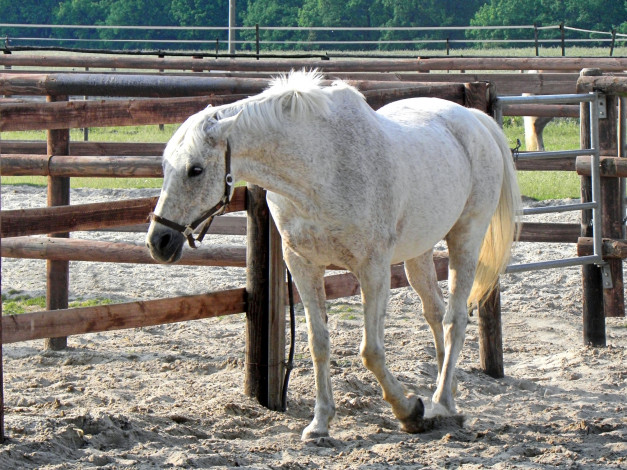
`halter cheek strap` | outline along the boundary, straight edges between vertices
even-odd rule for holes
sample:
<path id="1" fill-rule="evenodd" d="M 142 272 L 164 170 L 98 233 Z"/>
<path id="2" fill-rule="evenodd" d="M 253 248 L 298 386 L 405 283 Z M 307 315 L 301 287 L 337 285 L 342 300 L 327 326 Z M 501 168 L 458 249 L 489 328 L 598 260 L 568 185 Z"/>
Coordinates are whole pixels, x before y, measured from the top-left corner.
<path id="1" fill-rule="evenodd" d="M 233 181 L 233 177 L 231 173 L 231 151 L 228 139 L 225 154 L 225 165 L 224 192 L 222 197 L 219 202 L 203 213 L 196 219 L 188 225 L 182 225 L 160 216 L 152 212 L 149 216 L 149 220 L 162 224 L 183 234 L 192 248 L 197 248 L 196 243 L 202 241 L 210 226 L 215 216 L 221 215 L 226 209 L 230 201 L 232 192 Z M 204 221 L 204 225 L 197 238 L 194 239 L 193 233 Z"/>

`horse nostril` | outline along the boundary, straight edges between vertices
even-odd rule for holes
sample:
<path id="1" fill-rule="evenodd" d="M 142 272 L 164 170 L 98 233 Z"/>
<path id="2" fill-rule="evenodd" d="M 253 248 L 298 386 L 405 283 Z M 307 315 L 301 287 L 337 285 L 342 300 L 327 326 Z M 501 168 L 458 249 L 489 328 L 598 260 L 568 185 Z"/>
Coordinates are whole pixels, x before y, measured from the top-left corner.
<path id="1" fill-rule="evenodd" d="M 157 247 L 160 252 L 164 252 L 172 240 L 172 237 L 170 233 L 164 233 L 159 239 L 157 245 Z"/>

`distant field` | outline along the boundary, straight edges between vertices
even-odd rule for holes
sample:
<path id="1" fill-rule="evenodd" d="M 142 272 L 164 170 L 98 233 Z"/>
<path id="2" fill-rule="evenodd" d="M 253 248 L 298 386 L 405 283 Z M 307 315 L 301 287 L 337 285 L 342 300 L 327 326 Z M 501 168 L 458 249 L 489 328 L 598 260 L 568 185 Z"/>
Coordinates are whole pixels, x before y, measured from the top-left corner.
<path id="1" fill-rule="evenodd" d="M 573 172 L 519 172 L 519 182 L 523 195 L 539 200 L 550 199 L 573 198 L 579 197 L 579 177 Z M 177 127 L 176 125 L 166 125 L 162 132 L 156 125 L 151 126 L 134 126 L 90 129 L 89 138 L 94 141 L 139 142 L 167 142 Z M 559 119 L 550 123 L 544 131 L 545 143 L 548 150 L 579 148 L 578 122 L 574 119 Z M 141 178 L 71 178 L 71 187 L 114 188 L 161 188 L 161 179 Z M 516 139 L 520 139 L 524 146 L 524 134 L 521 117 L 506 120 L 504 129 L 510 143 L 510 147 L 515 147 Z M 2 139 L 44 140 L 45 131 L 33 131 L 31 132 L 6 132 L 1 135 Z M 45 177 L 2 177 L 2 184 L 19 184 L 46 185 Z M 77 129 L 71 131 L 71 140 L 82 140 L 83 133 Z"/>

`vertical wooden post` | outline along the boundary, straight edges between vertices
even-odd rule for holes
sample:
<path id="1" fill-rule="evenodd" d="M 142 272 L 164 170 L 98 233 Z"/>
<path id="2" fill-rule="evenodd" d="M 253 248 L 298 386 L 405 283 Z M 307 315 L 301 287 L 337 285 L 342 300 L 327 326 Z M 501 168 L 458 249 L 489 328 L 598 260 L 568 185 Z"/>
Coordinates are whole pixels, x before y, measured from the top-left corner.
<path id="1" fill-rule="evenodd" d="M 69 272 L 69 261 L 59 261 L 47 260 L 47 286 L 46 307 L 49 310 L 68 308 Z M 70 179 L 66 177 L 48 177 L 48 206 L 68 205 L 70 201 Z M 69 155 L 69 129 L 53 130 L 47 130 L 47 153 L 49 158 L 55 155 Z M 45 339 L 44 348 L 54 350 L 63 350 L 67 345 L 67 337 Z M 46 101 L 66 101 L 68 96 L 48 96 Z M 52 237 L 69 238 L 69 233 L 59 233 L 48 235 Z"/>
<path id="2" fill-rule="evenodd" d="M 479 306 L 478 311 L 479 348 L 480 358 L 480 367 L 486 374 L 494 378 L 500 378 L 504 377 L 504 364 L 503 359 L 501 314 L 500 295 L 500 289 L 498 285 L 488 296 L 483 304 Z"/>
<path id="3" fill-rule="evenodd" d="M 606 345 L 602 277 L 600 269 L 597 265 L 583 265 L 582 270 L 583 304 L 583 340 L 585 345 L 602 346 Z M 590 123 L 590 108 L 588 103 L 582 103 L 580 110 L 580 140 L 581 148 L 590 148 L 591 144 Z M 583 210 L 581 217 L 581 237 L 592 237 L 592 210 Z M 587 176 L 581 176 L 581 202 L 590 202 L 592 198 L 591 178 Z M 580 74 L 584 76 L 601 75 L 601 71 L 597 69 L 583 69 Z"/>
<path id="4" fill-rule="evenodd" d="M 270 217 L 269 226 L 269 311 L 270 315 L 268 325 L 268 402 L 267 407 L 273 410 L 283 410 L 282 396 L 285 371 L 285 350 L 286 306 L 285 302 L 287 291 L 286 267 L 283 259 L 282 240 L 274 221 Z"/>
<path id="5" fill-rule="evenodd" d="M 624 210 L 623 199 L 624 195 L 621 191 L 621 180 L 617 178 L 601 177 L 602 229 L 603 236 L 608 238 L 621 239 L 623 234 L 623 222 Z M 599 120 L 599 138 L 601 155 L 617 156 L 619 152 L 618 147 L 619 136 L 618 119 L 618 97 L 614 95 L 606 95 L 606 118 Z M 623 274 L 623 264 L 622 259 L 607 259 L 610 270 L 613 284 L 612 289 L 603 289 L 604 305 L 604 311 L 605 317 L 621 317 L 625 315 L 624 287 Z"/>
<path id="6" fill-rule="evenodd" d="M 500 297 L 500 289 L 498 284 L 478 308 L 478 321 L 480 364 L 481 369 L 488 375 L 495 378 L 504 378 L 504 366 L 502 342 L 501 306 Z M 492 83 L 465 83 L 465 105 L 492 114 L 492 106 L 497 93 Z"/>
<path id="7" fill-rule="evenodd" d="M 1 313 L 2 309 L 1 290 L 2 290 L 1 263 L 1 257 L 0 259 L 0 444 L 4 443 L 4 391 L 3 368 L 3 360 L 2 337 L 2 317 Z M 1 176 L 0 178 L 0 210 L 1 208 Z M 1 244 L 1 237 L 0 239 L 0 246 Z M 1 217 L 0 219 L 0 225 L 1 223 Z M 1 149 L 0 152 L 1 155 Z"/>
<path id="8" fill-rule="evenodd" d="M 246 335 L 246 363 L 245 394 L 257 398 L 260 404 L 274 410 L 281 410 L 282 377 L 284 372 L 285 338 L 285 272 L 278 233 L 273 226 L 265 198 L 265 191 L 256 185 L 247 185 L 247 212 L 248 216 L 247 235 L 247 290 Z"/>

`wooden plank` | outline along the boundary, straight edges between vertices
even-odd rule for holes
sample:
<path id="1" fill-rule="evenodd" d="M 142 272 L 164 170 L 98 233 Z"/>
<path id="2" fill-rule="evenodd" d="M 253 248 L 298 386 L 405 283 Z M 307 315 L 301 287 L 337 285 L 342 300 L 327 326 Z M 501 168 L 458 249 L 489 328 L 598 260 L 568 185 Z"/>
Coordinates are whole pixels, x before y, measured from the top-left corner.
<path id="1" fill-rule="evenodd" d="M 576 157 L 563 157 L 561 158 L 539 159 L 521 159 L 515 160 L 515 166 L 518 171 L 575 171 L 575 165 Z"/>
<path id="2" fill-rule="evenodd" d="M 556 70 L 575 71 L 590 67 L 596 67 L 608 71 L 627 71 L 627 58 L 589 57 L 582 58 L 562 57 L 530 57 L 526 58 L 514 57 L 507 58 L 497 57 L 426 57 L 402 59 L 340 59 L 324 57 L 309 59 L 269 59 L 260 60 L 240 58 L 236 59 L 215 59 L 209 56 L 199 59 L 175 57 L 121 56 L 102 56 L 90 55 L 88 65 L 84 56 L 37 54 L 2 54 L 0 58 L 0 65 L 48 67 L 75 67 L 84 68 L 87 64 L 90 69 L 104 68 L 111 69 L 194 70 L 242 71 L 259 72 L 287 72 L 293 70 L 317 68 L 326 71 L 382 71 L 395 72 L 402 71 L 427 72 L 433 70 Z"/>
<path id="3" fill-rule="evenodd" d="M 112 156 L 153 156 L 162 155 L 165 148 L 166 143 L 132 142 L 116 142 L 74 141 L 70 143 L 70 155 Z M 2 140 L 0 143 L 0 149 L 3 154 L 46 154 L 46 143 L 42 141 L 32 141 Z"/>
<path id="4" fill-rule="evenodd" d="M 578 79 L 577 88 L 580 93 L 587 93 L 597 91 L 610 95 L 627 97 L 627 81 L 625 77 L 613 75 L 603 75 L 599 76 L 582 76 Z M 598 67 L 605 72 L 610 71 L 607 69 L 602 67 Z"/>
<path id="5" fill-rule="evenodd" d="M 622 178 L 627 177 L 627 159 L 618 157 L 603 156 L 600 160 L 600 177 L 618 177 Z M 576 158 L 576 170 L 579 175 L 591 176 L 591 167 L 592 157 L 588 156 L 581 156 Z"/>
<path id="6" fill-rule="evenodd" d="M 162 156 L 80 156 L 58 155 L 51 156 L 32 154 L 5 154 L 0 157 L 0 171 L 2 176 L 33 176 L 78 177 L 93 177 L 158 178 L 163 176 Z"/>
<path id="7" fill-rule="evenodd" d="M 602 238 L 602 254 L 604 259 L 627 259 L 627 240 L 623 239 L 618 239 Z M 579 237 L 577 245 L 577 256 L 588 256 L 593 254 L 593 238 L 589 237 Z"/>
<path id="8" fill-rule="evenodd" d="M 523 93 L 546 94 L 575 93 L 579 73 L 545 73 L 535 74 L 507 73 L 426 73 L 398 72 L 394 73 L 386 72 L 335 72 L 326 74 L 327 78 L 334 79 L 361 80 L 431 82 L 459 83 L 478 82 L 489 82 L 494 84 L 500 96 L 519 95 Z"/>
<path id="9" fill-rule="evenodd" d="M 360 295 L 360 290 L 359 283 L 355 276 L 351 273 L 344 273 L 340 274 L 328 275 L 324 277 L 325 287 L 326 299 L 330 300 L 357 295 Z M 396 264 L 391 267 L 391 288 L 393 289 L 410 286 L 404 271 L 403 264 Z M 448 257 L 446 252 L 436 252 L 434 255 L 434 263 L 438 280 L 446 280 L 448 276 Z M 301 303 L 300 295 L 295 287 L 294 292 L 295 303 Z"/>
<path id="10" fill-rule="evenodd" d="M 241 99 L 243 95 L 230 95 L 228 96 L 204 96 L 181 98 L 135 99 L 128 100 L 74 101 L 63 103 L 24 103 L 0 105 L 3 118 L 0 122 L 0 131 L 11 131 L 68 128 L 178 123 L 209 105 L 223 104 Z M 436 83 L 416 84 L 412 82 L 377 82 L 364 81 L 351 83 L 359 88 L 366 96 L 370 95 L 370 101 L 377 107 L 406 96 L 439 96 L 456 100 L 460 95 L 458 89 L 461 85 Z"/>
<path id="11" fill-rule="evenodd" d="M 505 105 L 503 108 L 503 116 L 527 116 L 550 117 L 562 117 L 579 118 L 579 112 L 580 110 L 578 105 L 543 105 L 532 104 L 528 105 Z"/>
<path id="12" fill-rule="evenodd" d="M 147 220 L 148 214 L 155 208 L 158 197 L 133 199 L 121 201 L 86 204 L 36 209 L 7 210 L 1 212 L 2 223 L 0 230 L 0 237 L 10 237 L 70 231 L 87 230 L 144 222 Z"/>
<path id="13" fill-rule="evenodd" d="M 442 84 L 425 84 L 425 85 L 374 90 L 366 90 L 362 92 L 368 103 L 373 109 L 377 109 L 393 101 L 415 97 L 435 97 L 455 102 L 459 104 L 464 104 L 464 92 L 463 85 L 457 84 L 445 86 Z M 388 82 L 392 84 L 399 84 L 396 82 Z"/>
<path id="14" fill-rule="evenodd" d="M 561 243 L 576 243 L 580 235 L 581 228 L 580 224 L 556 223 L 546 223 L 524 222 L 522 228 L 519 240 L 521 242 L 538 242 Z"/>
<path id="15" fill-rule="evenodd" d="M 207 233 L 217 235 L 233 235 L 246 236 L 246 218 L 238 216 L 230 216 L 228 217 L 216 217 L 213 221 Z M 143 224 L 137 224 L 121 226 L 117 226 L 114 228 L 110 228 L 98 229 L 98 231 L 132 232 L 147 232 L 149 226 L 148 222 Z"/>
<path id="16" fill-rule="evenodd" d="M 149 214 L 154 208 L 158 198 L 152 197 L 100 203 L 96 203 L 34 209 L 24 209 L 1 211 L 0 216 L 3 222 L 0 226 L 0 238 L 70 231 L 88 230 L 127 225 L 146 222 Z M 231 202 L 227 208 L 227 212 L 234 212 L 243 210 L 245 205 L 245 195 L 244 188 L 235 188 Z"/>
<path id="17" fill-rule="evenodd" d="M 66 336 L 149 326 L 208 318 L 239 313 L 243 313 L 245 309 L 245 289 L 241 288 L 218 292 L 173 298 L 90 307 L 37 312 L 17 315 L 7 315 L 2 317 L 3 336 L 1 341 L 5 344 L 54 336 Z"/>
<path id="18" fill-rule="evenodd" d="M 191 115 L 202 110 L 210 104 L 216 104 L 216 98 L 209 96 L 200 96 L 185 98 L 138 99 L 125 100 L 79 101 L 52 103 L 37 103 L 0 105 L 0 112 L 3 118 L 0 122 L 0 131 L 11 131 L 95 127 L 178 123 L 182 122 Z M 232 96 L 227 101 L 236 101 L 237 96 Z M 225 100 L 220 98 L 222 105 Z"/>
<path id="19" fill-rule="evenodd" d="M 269 78 L 230 78 L 192 75 L 182 76 L 139 74 L 124 74 L 74 73 L 52 72 L 39 74 L 9 73 L 0 74 L 0 94 L 9 95 L 70 95 L 93 96 L 142 97 L 161 98 L 201 96 L 209 95 L 214 96 L 225 95 L 219 99 L 226 99 L 228 95 L 240 99 L 248 95 L 258 93 L 268 86 Z"/>
<path id="20" fill-rule="evenodd" d="M 125 263 L 158 264 L 151 257 L 148 249 L 142 244 L 76 239 L 64 239 L 48 237 L 15 237 L 3 239 L 1 247 L 1 257 L 16 258 L 43 259 L 61 261 L 77 261 Z M 246 251 L 244 247 L 225 245 L 210 245 L 200 247 L 194 250 L 184 249 L 182 259 L 175 264 L 195 266 L 223 266 L 246 267 Z"/>

